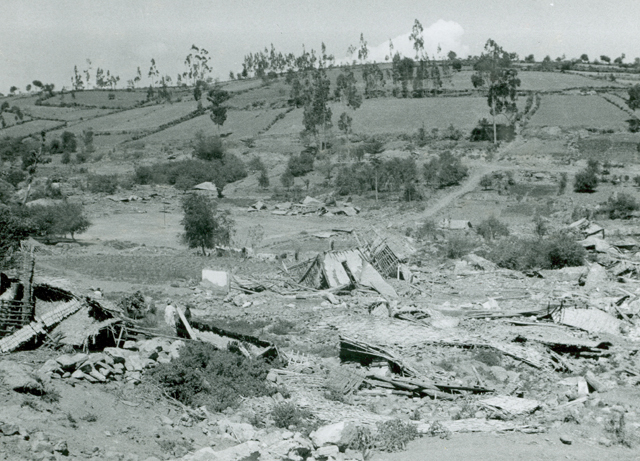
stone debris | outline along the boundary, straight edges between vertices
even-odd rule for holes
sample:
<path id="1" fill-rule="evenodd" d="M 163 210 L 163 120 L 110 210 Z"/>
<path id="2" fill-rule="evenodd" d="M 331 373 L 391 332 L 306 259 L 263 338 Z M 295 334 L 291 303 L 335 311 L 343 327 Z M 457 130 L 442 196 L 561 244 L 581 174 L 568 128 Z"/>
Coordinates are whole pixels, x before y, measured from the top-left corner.
<path id="1" fill-rule="evenodd" d="M 70 378 L 95 383 L 102 383 L 113 380 L 131 382 L 135 384 L 140 383 L 143 370 L 155 367 L 159 363 L 168 363 L 173 359 L 179 357 L 179 350 L 185 343 L 181 340 L 171 340 L 159 338 L 153 338 L 149 340 L 137 341 L 126 341 L 123 348 L 107 347 L 102 352 L 86 354 L 82 353 L 61 355 L 55 359 L 50 359 L 38 370 L 39 374 L 53 379 Z"/>

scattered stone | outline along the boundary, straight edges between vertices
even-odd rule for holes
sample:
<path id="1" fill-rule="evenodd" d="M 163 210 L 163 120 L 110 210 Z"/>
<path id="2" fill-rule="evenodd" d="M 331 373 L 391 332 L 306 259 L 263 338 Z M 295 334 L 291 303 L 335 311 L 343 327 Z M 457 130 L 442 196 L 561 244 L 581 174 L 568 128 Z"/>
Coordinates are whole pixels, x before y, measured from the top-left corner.
<path id="1" fill-rule="evenodd" d="M 560 441 L 564 444 L 568 445 L 572 445 L 573 443 L 573 439 L 567 436 L 560 436 Z"/>

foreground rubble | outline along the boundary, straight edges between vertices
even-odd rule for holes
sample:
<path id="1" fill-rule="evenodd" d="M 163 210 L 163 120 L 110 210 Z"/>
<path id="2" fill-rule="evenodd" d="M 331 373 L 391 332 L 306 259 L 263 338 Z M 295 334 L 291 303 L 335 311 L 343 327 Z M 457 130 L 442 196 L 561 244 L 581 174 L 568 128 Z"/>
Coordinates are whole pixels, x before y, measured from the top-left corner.
<path id="1" fill-rule="evenodd" d="M 362 459 L 367 449 L 384 450 L 379 440 L 382 425 L 400 421 L 413 427 L 419 436 L 448 439 L 462 433 L 485 432 L 551 434 L 563 445 L 586 443 L 598 447 L 637 447 L 640 424 L 640 358 L 640 281 L 636 277 L 634 256 L 617 246 L 615 262 L 605 265 L 594 262 L 585 267 L 524 273 L 501 269 L 474 253 L 451 263 L 421 266 L 409 265 L 381 238 L 351 251 L 331 251 L 265 276 L 237 275 L 209 269 L 184 299 L 140 305 L 135 312 L 148 312 L 155 303 L 162 324 L 151 328 L 127 314 L 127 309 L 96 296 L 56 286 L 56 301 L 34 298 L 35 312 L 31 321 L 0 340 L 0 348 L 5 353 L 44 344 L 50 352 L 35 367 L 17 363 L 9 353 L 0 362 L 3 384 L 9 392 L 44 396 L 52 387 L 127 390 L 137 395 L 148 385 L 145 376 L 156 367 L 180 359 L 180 349 L 191 341 L 207 342 L 222 350 L 232 348 L 248 360 L 267 359 L 274 363 L 263 385 L 274 389 L 273 395 L 243 399 L 238 408 L 212 414 L 206 407 L 190 408 L 172 399 L 165 400 L 173 417 L 157 415 L 158 427 L 189 432 L 193 441 L 174 443 L 152 458 L 98 450 L 100 459 L 267 460 Z M 40 460 L 70 455 L 82 460 L 96 455 L 74 453 L 72 443 L 22 428 L 18 419 L 0 417 L 1 443 Z M 303 426 L 276 427 L 272 412 L 283 403 L 311 415 Z M 216 321 L 217 317 L 262 325 L 241 332 Z M 585 243 L 595 258 L 601 250 L 611 255 L 610 245 Z M 355 442 L 366 432 L 374 440 L 364 447 Z M 133 410 L 141 403 L 124 399 Z"/>

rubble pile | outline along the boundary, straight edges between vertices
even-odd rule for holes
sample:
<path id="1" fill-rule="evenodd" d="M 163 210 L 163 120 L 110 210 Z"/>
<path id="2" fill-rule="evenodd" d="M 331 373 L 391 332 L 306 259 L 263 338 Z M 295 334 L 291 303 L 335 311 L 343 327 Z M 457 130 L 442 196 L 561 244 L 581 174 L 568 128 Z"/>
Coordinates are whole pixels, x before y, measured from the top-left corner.
<path id="1" fill-rule="evenodd" d="M 104 348 L 103 352 L 67 354 L 48 360 L 39 370 L 40 374 L 55 379 L 66 379 L 85 380 L 92 383 L 102 383 L 113 380 L 118 381 L 122 380 L 136 384 L 140 382 L 143 370 L 155 367 L 157 363 L 168 363 L 173 359 L 179 357 L 179 348 L 185 343 L 180 340 L 171 341 L 167 339 L 155 338 L 149 340 L 137 341 L 126 341 L 121 348 L 110 347 Z"/>

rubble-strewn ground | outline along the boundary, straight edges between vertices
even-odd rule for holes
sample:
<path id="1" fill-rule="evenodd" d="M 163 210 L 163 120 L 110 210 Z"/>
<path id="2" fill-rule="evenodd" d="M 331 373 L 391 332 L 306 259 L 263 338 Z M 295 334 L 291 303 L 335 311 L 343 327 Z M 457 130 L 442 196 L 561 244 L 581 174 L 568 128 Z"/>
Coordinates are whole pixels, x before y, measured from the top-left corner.
<path id="1" fill-rule="evenodd" d="M 610 152 L 610 175 L 628 178 L 601 184 L 594 194 L 558 193 L 560 173 L 572 175 L 586 165 L 588 142 L 601 140 L 599 133 L 543 127 L 529 130 L 491 155 L 486 147 L 460 149 L 471 174 L 460 186 L 432 191 L 421 202 L 405 203 L 386 193 L 378 202 L 372 194 L 352 198 L 351 204 L 362 209 L 356 216 L 274 215 L 276 200 L 257 186 L 256 175 L 227 186 L 218 207 L 230 211 L 236 223 L 235 245 L 253 247 L 252 256 L 201 256 L 184 248 L 179 241 L 182 193 L 169 186 L 133 186 L 113 197 L 82 190 L 79 167 L 62 166 L 57 159 L 41 168 L 44 176 L 62 175 L 69 200 L 83 202 L 93 224 L 86 233 L 54 244 L 35 243 L 36 275 L 67 279 L 74 293 L 112 303 L 139 290 L 156 305 L 156 314 L 145 318 L 144 329 L 173 342 L 176 331 L 163 320 L 166 306 L 189 307 L 193 318 L 233 332 L 255 336 L 275 344 L 288 364 L 271 373 L 264 386 L 279 386 L 276 394 L 243 400 L 237 408 L 217 413 L 188 409 L 163 395 L 145 376 L 170 352 L 161 348 L 156 358 L 138 357 L 139 364 L 110 374 L 106 383 L 91 383 L 86 376 L 43 376 L 48 392 L 42 397 L 0 387 L 0 459 L 103 459 L 107 460 L 200 459 L 258 459 L 251 454 L 259 450 L 262 459 L 363 459 L 360 451 L 343 448 L 341 427 L 337 438 L 320 442 L 307 433 L 321 426 L 351 421 L 375 429 L 377 423 L 398 419 L 416 425 L 422 436 L 399 453 L 376 451 L 371 459 L 637 459 L 640 442 L 640 294 L 637 216 L 627 220 L 594 219 L 606 229 L 606 244 L 589 244 L 588 267 L 523 272 L 501 269 L 478 258 L 445 259 L 441 249 L 453 235 L 473 235 L 476 254 L 488 246 L 472 230 L 440 230 L 424 240 L 411 239 L 426 219 L 468 220 L 475 226 L 492 213 L 508 225 L 513 235 L 533 237 L 533 216 L 544 216 L 551 232 L 565 228 L 580 207 L 592 209 L 615 192 L 637 193 L 632 180 L 640 171 L 635 163 L 637 135 L 616 133 L 609 138 L 630 137 L 626 146 Z M 359 238 L 370 238 L 372 226 L 385 236 L 412 244 L 418 251 L 407 260 L 414 280 L 388 280 L 400 297 L 382 305 L 379 294 L 365 288 L 321 294 L 300 287 L 285 268 L 332 248 L 339 250 L 357 247 Z M 1 356 L 0 361 L 34 371 L 78 352 L 56 344 L 60 337 L 44 338 L 42 347 Z M 291 147 L 299 148 L 297 136 L 260 137 L 251 151 L 269 165 L 272 184 L 277 181 Z M 167 157 L 168 149 L 144 145 L 138 159 L 114 150 L 88 168 L 93 173 L 130 173 L 136 164 Z M 414 372 L 413 384 L 402 381 L 387 360 L 341 361 L 341 338 L 380 348 Z M 236 279 L 267 288 L 253 294 L 232 282 L 230 293 L 221 294 L 200 279 L 203 267 L 229 272 Z M 289 402 L 314 416 L 308 427 L 275 428 L 272 411 L 276 405 Z M 347 379 L 367 379 L 350 395 L 332 393 L 332 384 Z M 588 322 L 575 329 L 564 311 L 577 315 L 596 312 L 608 322 Z M 310 194 L 326 200 L 329 191 L 319 173 L 312 173 Z M 483 175 L 502 172 L 503 178 L 486 190 L 478 185 Z M 140 348 L 147 336 L 131 330 L 127 350 Z M 443 147 L 427 145 L 416 154 L 421 161 Z M 382 155 L 409 155 L 397 142 Z M 267 202 L 267 210 L 247 211 L 257 199 Z M 507 172 L 513 173 L 514 184 L 504 187 Z M 612 321 L 613 330 L 599 331 Z"/>

